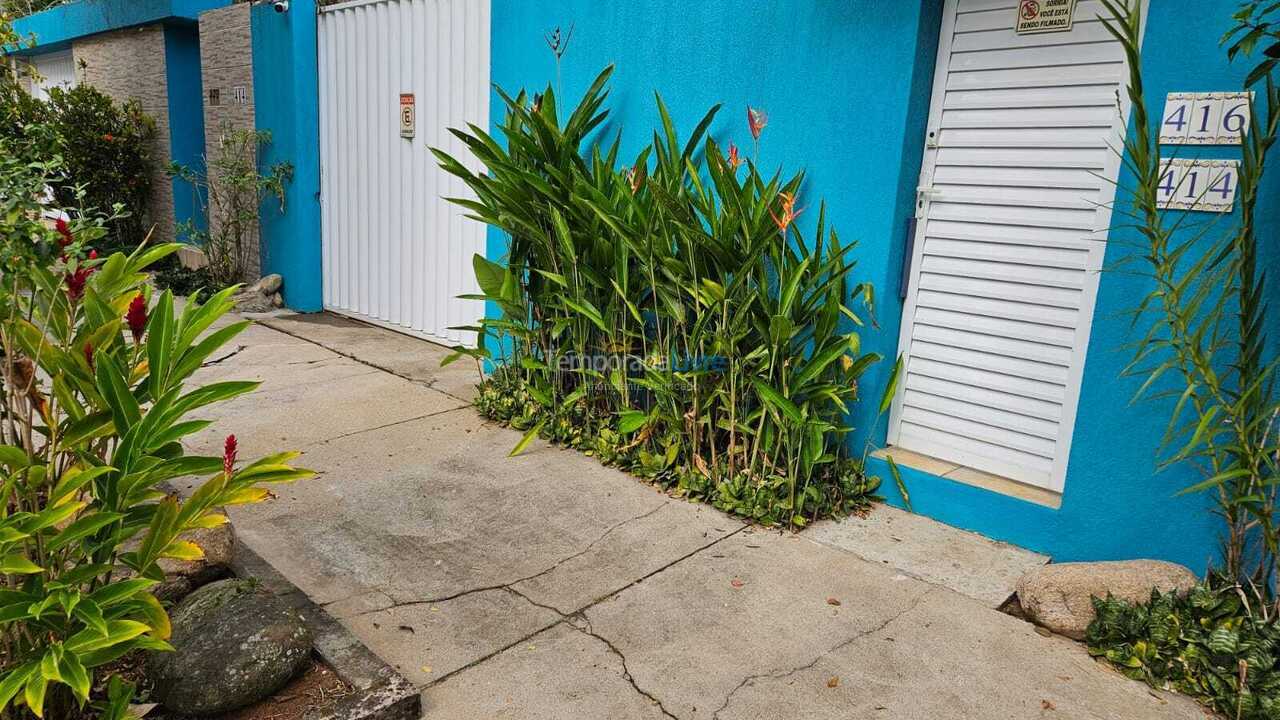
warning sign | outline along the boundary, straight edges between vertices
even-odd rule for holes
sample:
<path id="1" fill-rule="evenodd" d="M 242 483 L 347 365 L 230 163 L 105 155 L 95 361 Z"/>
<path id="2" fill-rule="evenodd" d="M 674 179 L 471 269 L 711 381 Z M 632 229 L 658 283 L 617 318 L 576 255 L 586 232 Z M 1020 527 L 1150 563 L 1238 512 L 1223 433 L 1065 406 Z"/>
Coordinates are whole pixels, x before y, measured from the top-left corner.
<path id="1" fill-rule="evenodd" d="M 414 138 L 416 126 L 415 99 L 414 93 L 402 93 L 400 97 L 400 136 L 403 138 Z"/>
<path id="2" fill-rule="evenodd" d="M 1027 34 L 1070 31 L 1072 27 L 1076 0 L 1020 0 L 1017 11 L 1018 15 L 1016 29 L 1017 34 Z"/>

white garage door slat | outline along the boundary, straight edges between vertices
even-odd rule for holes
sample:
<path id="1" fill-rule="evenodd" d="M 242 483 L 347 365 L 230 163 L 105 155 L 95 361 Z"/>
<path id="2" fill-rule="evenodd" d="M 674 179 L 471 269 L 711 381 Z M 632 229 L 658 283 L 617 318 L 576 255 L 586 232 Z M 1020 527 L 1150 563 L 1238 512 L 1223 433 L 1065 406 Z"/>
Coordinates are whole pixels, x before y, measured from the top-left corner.
<path id="1" fill-rule="evenodd" d="M 441 147 L 476 171 L 483 169 L 448 130 L 471 123 L 487 128 L 489 88 L 489 0 L 367 0 L 322 8 L 318 23 L 321 140 L 323 283 L 325 308 L 418 336 L 474 346 L 476 333 L 449 328 L 473 323 L 483 315 L 483 303 L 456 297 L 478 292 L 471 267 L 471 255 L 485 252 L 485 227 L 443 198 L 472 196 L 463 183 L 440 170 L 429 148 Z M 400 137 L 400 94 L 411 93 L 415 96 L 416 134 L 411 140 Z"/>
<path id="2" fill-rule="evenodd" d="M 1118 162 L 1110 148 L 1117 140 L 1123 109 L 1118 100 L 1124 70 L 1123 53 L 1096 17 L 1103 10 L 1098 0 L 1079 1 L 1072 31 L 1021 36 L 1014 31 L 1018 3 L 1013 0 L 946 0 L 929 127 L 931 137 L 922 171 L 917 233 L 900 343 L 906 366 L 891 413 L 889 442 L 907 449 L 1055 491 L 1062 490 L 1110 210 Z"/>

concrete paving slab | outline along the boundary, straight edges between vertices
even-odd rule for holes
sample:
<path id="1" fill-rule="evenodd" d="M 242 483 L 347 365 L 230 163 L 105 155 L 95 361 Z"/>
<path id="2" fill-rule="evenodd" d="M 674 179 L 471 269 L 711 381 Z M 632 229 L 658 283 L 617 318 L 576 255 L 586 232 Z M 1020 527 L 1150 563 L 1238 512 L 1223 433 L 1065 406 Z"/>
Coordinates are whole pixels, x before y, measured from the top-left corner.
<path id="1" fill-rule="evenodd" d="M 610 640 L 626 659 L 634 681 L 660 699 L 667 710 L 679 718 L 708 718 L 746 677 L 808 663 L 840 639 L 872 632 L 896 617 L 932 587 L 841 551 L 773 532 L 743 531 L 584 612 L 593 632 Z"/>
<path id="2" fill-rule="evenodd" d="M 356 636 L 369 646 L 379 648 L 382 657 L 419 688 L 464 668 L 561 621 L 560 614 L 536 606 L 517 594 L 501 588 L 469 594 L 442 602 L 405 605 L 347 618 L 346 624 Z"/>
<path id="3" fill-rule="evenodd" d="M 241 441 L 242 458 L 285 449 L 300 449 L 313 444 L 387 425 L 465 407 L 465 403 L 457 399 L 348 360 L 337 360 L 317 366 L 290 367 L 282 365 L 261 368 L 257 375 L 263 378 L 263 385 L 255 392 L 203 410 L 199 415 L 216 422 L 213 427 L 191 437 L 191 442 L 218 447 L 227 433 L 234 432 Z M 230 372 L 228 379 L 240 379 L 240 375 Z"/>
<path id="4" fill-rule="evenodd" d="M 815 523 L 802 536 L 808 540 L 849 551 L 869 561 L 885 565 L 910 576 L 951 589 L 993 608 L 999 607 L 1013 595 L 1016 582 L 1025 572 L 1048 563 L 1049 557 L 885 505 L 877 505 L 868 516 Z"/>
<path id="5" fill-rule="evenodd" d="M 265 390 L 217 409 L 218 425 L 191 442 L 198 451 L 218 453 L 226 431 L 241 435 L 243 454 L 301 446 L 301 464 L 320 471 L 316 479 L 276 488 L 276 500 L 231 510 L 238 536 L 310 597 L 358 632 L 371 649 L 423 683 L 427 718 L 737 718 L 788 717 L 998 718 L 1051 716 L 1097 718 L 1201 717 L 1198 707 L 1184 698 L 1153 698 L 1145 687 L 1094 665 L 1078 645 L 1037 635 L 1030 626 L 988 607 L 1002 579 L 980 581 L 947 567 L 960 556 L 999 567 L 1012 560 L 982 546 L 952 557 L 943 548 L 959 541 L 928 520 L 893 515 L 858 526 L 820 526 L 801 536 L 746 528 L 710 508 L 680 502 L 578 453 L 534 443 L 519 458 L 506 457 L 521 433 L 489 424 L 450 395 L 346 357 L 327 357 L 273 330 L 257 328 L 247 349 L 201 373 L 259 373 Z M 932 545 L 903 553 L 906 533 Z M 938 587 L 949 582 L 982 601 Z M 941 567 L 927 563 L 930 552 L 945 558 Z M 291 351 L 308 360 L 290 367 Z M 274 344 L 273 353 L 248 350 Z"/>
<path id="6" fill-rule="evenodd" d="M 441 368 L 440 362 L 454 351 L 448 347 L 331 313 L 288 314 L 259 318 L 258 323 L 319 345 L 407 379 L 415 381 L 469 402 L 473 399 L 475 386 L 480 378 L 474 361 L 464 358 Z"/>
<path id="7" fill-rule="evenodd" d="M 506 456 L 521 434 L 490 425 L 467 409 L 325 441 L 307 447 L 298 463 L 322 471 L 320 477 L 278 490 L 279 498 L 268 505 L 236 508 L 232 519 L 281 548 L 293 548 L 289 562 L 300 576 L 288 578 L 310 593 L 322 593 L 322 604 L 375 589 L 402 603 L 445 598 L 473 590 L 528 581 L 533 600 L 544 598 L 573 610 L 740 527 L 718 513 L 686 505 L 580 455 L 537 444 L 518 458 Z M 582 557 L 601 558 L 593 568 L 582 568 Z M 665 534 L 660 538 L 638 534 L 646 530 Z M 625 526 L 639 522 L 639 532 Z"/>
<path id="8" fill-rule="evenodd" d="M 451 720 L 563 720 L 574 718 L 589 720 L 655 720 L 667 717 L 656 703 L 636 691 L 628 680 L 622 658 L 612 652 L 606 644 L 565 624 L 559 624 L 444 682 L 428 687 L 423 694 L 424 718 L 447 718 Z"/>
<path id="9" fill-rule="evenodd" d="M 1147 686 L 1126 679 L 1090 658 L 1083 647 L 1064 638 L 1039 636 L 1028 624 L 942 588 L 935 588 L 897 618 L 873 632 L 854 636 L 828 653 L 799 666 L 776 665 L 768 673 L 746 678 L 714 716 L 721 720 L 795 717 L 795 708 L 804 708 L 803 717 L 813 720 L 859 718 L 895 719 L 954 718 L 973 720 L 1013 718 L 1070 718 L 1074 720 L 1192 719 L 1212 716 L 1187 697 L 1152 691 Z"/>
<path id="10" fill-rule="evenodd" d="M 743 527 L 742 523 L 705 506 L 677 501 L 669 501 L 642 515 L 626 520 L 607 531 L 580 552 L 561 561 L 549 571 L 514 584 L 513 588 L 536 602 L 553 607 L 563 614 L 571 614 L 621 589 L 630 581 L 657 571 L 674 560 L 708 545 L 717 539 Z"/>

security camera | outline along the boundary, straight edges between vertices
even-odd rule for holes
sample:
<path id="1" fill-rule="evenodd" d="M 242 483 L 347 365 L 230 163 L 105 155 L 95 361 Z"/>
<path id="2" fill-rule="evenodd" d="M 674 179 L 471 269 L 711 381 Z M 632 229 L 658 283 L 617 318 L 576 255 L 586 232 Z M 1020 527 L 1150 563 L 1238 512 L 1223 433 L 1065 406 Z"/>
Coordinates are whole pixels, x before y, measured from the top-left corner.
<path id="1" fill-rule="evenodd" d="M 282 14 L 289 10 L 289 0 L 273 0 L 272 5 L 274 12 Z"/>

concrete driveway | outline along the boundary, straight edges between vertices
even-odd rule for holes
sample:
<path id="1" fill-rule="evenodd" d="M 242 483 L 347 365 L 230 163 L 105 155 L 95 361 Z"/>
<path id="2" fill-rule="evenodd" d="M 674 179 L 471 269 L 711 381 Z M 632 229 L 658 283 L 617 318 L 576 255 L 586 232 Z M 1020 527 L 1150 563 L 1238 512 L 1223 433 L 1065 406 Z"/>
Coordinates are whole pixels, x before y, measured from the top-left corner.
<path id="1" fill-rule="evenodd" d="M 241 336 L 236 348 L 200 371 L 200 379 L 260 379 L 261 390 L 214 410 L 215 426 L 192 440 L 193 449 L 216 455 L 226 433 L 238 435 L 242 458 L 287 448 L 303 450 L 301 464 L 319 471 L 319 478 L 279 489 L 277 499 L 231 513 L 239 537 L 422 689 L 426 718 L 527 718 L 603 720 L 670 718 L 1199 718 L 1205 713 L 1189 699 L 1153 692 L 1096 663 L 1074 642 L 1038 634 L 1030 625 L 994 610 L 1022 569 L 1045 559 L 883 507 L 867 518 L 825 524 L 798 535 L 749 527 L 708 507 L 677 500 L 579 454 L 537 443 L 516 459 L 506 457 L 520 434 L 488 424 L 467 405 L 476 371 L 465 363 L 438 368 L 444 350 L 428 343 L 328 315 L 267 318 Z"/>

